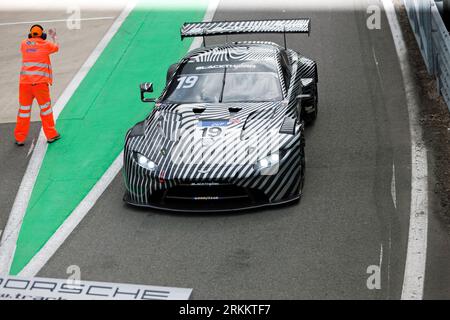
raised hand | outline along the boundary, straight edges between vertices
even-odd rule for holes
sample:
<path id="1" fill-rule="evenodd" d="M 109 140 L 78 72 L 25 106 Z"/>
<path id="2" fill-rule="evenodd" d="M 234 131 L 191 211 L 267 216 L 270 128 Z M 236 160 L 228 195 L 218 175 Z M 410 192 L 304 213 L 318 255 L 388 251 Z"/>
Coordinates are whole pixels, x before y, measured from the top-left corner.
<path id="1" fill-rule="evenodd" d="M 56 29 L 52 28 L 48 30 L 48 33 L 50 37 L 54 40 L 56 39 Z"/>

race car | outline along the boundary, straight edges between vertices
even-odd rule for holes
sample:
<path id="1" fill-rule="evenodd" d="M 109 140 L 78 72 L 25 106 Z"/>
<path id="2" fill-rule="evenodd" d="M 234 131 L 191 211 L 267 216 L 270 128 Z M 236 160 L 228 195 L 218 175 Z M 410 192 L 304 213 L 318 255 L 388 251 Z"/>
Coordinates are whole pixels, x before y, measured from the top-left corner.
<path id="1" fill-rule="evenodd" d="M 126 190 L 124 201 L 131 205 L 174 211 L 192 212 L 231 211 L 269 206 L 297 201 L 301 197 L 305 178 L 305 147 L 304 126 L 316 120 L 318 109 L 318 76 L 316 63 L 292 50 L 270 42 L 244 41 L 211 46 L 205 46 L 205 37 L 215 35 L 250 33 L 310 33 L 310 19 L 237 21 L 185 23 L 181 29 L 181 37 L 203 37 L 204 46 L 191 51 L 177 63 L 169 67 L 166 86 L 157 100 L 146 96 L 153 91 L 153 84 L 149 82 L 140 85 L 141 101 L 156 103 L 151 113 L 127 132 L 125 140 L 123 173 Z"/>

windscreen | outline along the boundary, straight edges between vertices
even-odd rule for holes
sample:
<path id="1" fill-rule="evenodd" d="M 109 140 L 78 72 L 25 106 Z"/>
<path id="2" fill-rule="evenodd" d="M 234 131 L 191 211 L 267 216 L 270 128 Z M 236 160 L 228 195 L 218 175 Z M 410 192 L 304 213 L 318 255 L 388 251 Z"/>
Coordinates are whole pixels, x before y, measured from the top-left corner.
<path id="1" fill-rule="evenodd" d="M 225 62 L 189 62 L 184 65 L 181 70 L 177 72 L 167 91 L 163 100 L 170 103 L 221 103 L 244 102 L 255 102 L 278 101 L 282 100 L 282 92 L 275 62 L 266 61 L 262 62 L 246 61 L 233 62 L 227 61 Z"/>

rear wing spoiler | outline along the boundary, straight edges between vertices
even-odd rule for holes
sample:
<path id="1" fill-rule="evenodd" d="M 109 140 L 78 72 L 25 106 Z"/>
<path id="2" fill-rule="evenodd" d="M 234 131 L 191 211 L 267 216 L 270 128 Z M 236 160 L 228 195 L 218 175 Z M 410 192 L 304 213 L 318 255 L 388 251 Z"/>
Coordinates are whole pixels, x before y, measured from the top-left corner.
<path id="1" fill-rule="evenodd" d="M 184 23 L 182 26 L 180 31 L 182 40 L 188 37 L 203 37 L 204 41 L 206 36 L 257 33 L 283 33 L 286 47 L 286 33 L 297 33 L 310 34 L 311 24 L 311 19 L 307 18 L 302 18 L 300 19 L 288 19 L 266 20 L 253 20 L 231 21 L 198 22 Z"/>

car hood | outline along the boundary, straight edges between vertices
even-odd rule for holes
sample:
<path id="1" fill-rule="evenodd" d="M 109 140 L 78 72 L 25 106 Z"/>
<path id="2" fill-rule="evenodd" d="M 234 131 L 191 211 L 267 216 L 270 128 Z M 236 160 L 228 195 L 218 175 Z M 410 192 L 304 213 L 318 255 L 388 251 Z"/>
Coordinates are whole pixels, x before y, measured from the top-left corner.
<path id="1" fill-rule="evenodd" d="M 231 104 L 212 105 L 208 104 L 184 104 L 178 105 L 158 104 L 147 122 L 146 136 L 152 142 L 148 145 L 145 154 L 159 162 L 166 161 L 162 158 L 170 158 L 170 163 L 187 164 L 229 165 L 246 165 L 254 163 L 258 160 L 278 151 L 280 144 L 279 130 L 283 120 L 286 108 L 286 102 L 270 102 L 265 103 Z"/>

